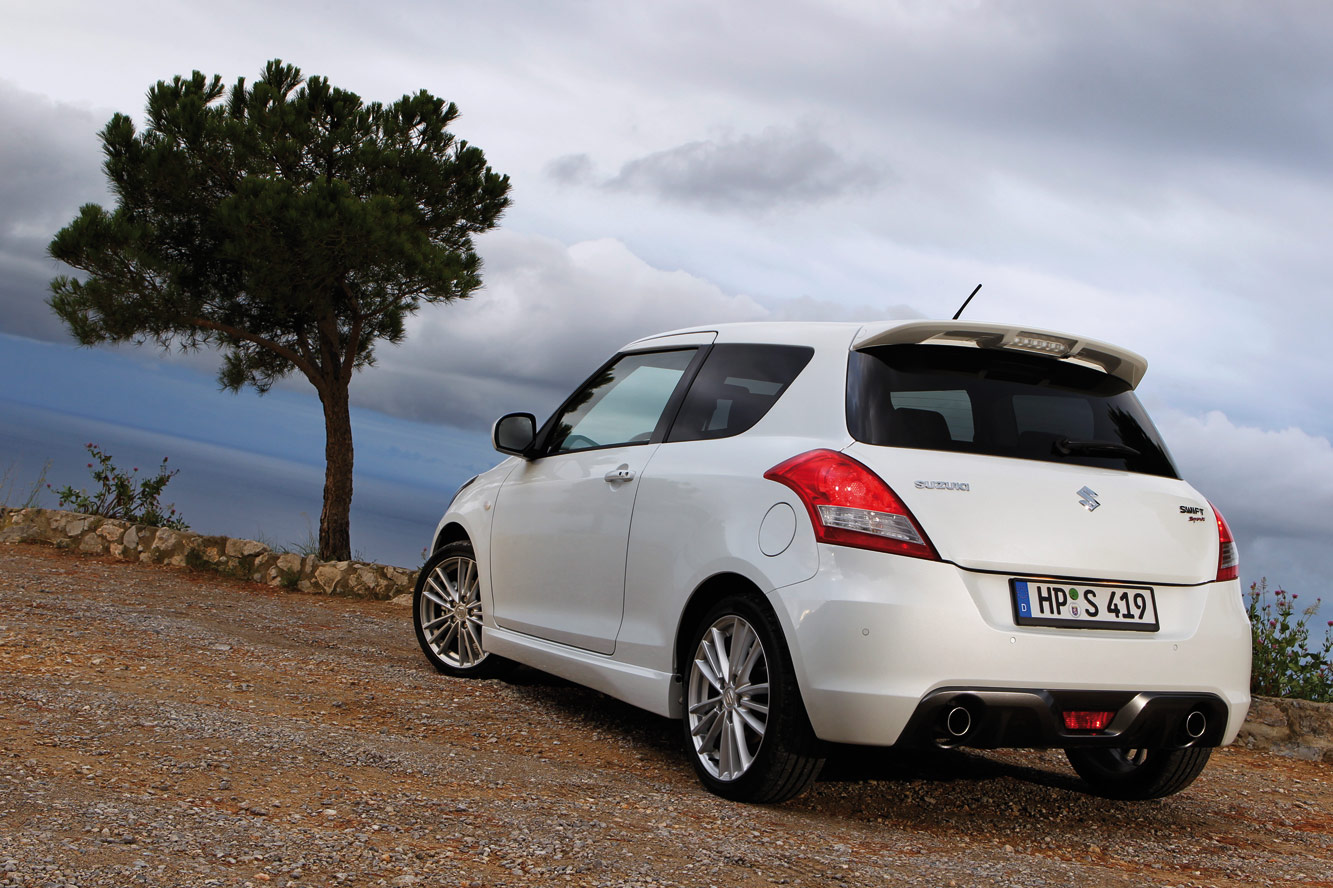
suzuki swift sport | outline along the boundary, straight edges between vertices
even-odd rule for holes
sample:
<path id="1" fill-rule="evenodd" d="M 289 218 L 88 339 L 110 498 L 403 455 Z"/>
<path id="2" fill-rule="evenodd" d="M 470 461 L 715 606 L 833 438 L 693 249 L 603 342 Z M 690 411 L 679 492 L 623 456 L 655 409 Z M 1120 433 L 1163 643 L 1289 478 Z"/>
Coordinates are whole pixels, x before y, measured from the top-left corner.
<path id="1" fill-rule="evenodd" d="M 702 784 L 722 797 L 759 802 L 788 800 L 814 781 L 831 744 L 1061 748 L 1094 793 L 1122 799 L 1154 799 L 1183 789 L 1201 772 L 1213 748 L 1235 738 L 1249 704 L 1250 632 L 1237 577 L 1237 549 L 1223 517 L 1180 474 L 1134 393 L 1147 362 L 1124 348 L 1076 336 L 984 323 L 915 321 L 898 324 L 722 324 L 633 341 L 601 367 L 540 428 L 532 414 L 506 414 L 493 427 L 493 444 L 509 458 L 461 487 L 438 525 L 414 595 L 415 632 L 430 663 L 450 676 L 493 676 L 520 662 L 682 722 L 686 748 Z"/>

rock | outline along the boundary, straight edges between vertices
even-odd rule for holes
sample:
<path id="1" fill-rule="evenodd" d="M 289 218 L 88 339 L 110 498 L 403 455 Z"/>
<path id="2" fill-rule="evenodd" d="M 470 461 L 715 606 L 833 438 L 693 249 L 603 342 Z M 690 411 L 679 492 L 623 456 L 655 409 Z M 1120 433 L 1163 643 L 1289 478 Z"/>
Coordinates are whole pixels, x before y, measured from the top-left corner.
<path id="1" fill-rule="evenodd" d="M 124 521 L 112 519 L 107 519 L 95 532 L 98 536 L 110 543 L 119 543 L 123 538 L 130 526 Z"/>
<path id="2" fill-rule="evenodd" d="M 239 539 L 226 539 L 225 548 L 225 555 L 235 558 L 247 558 L 269 553 L 268 547 L 263 544 L 253 540 Z"/>
<path id="3" fill-rule="evenodd" d="M 342 561 L 321 564 L 313 570 L 314 581 L 318 588 L 326 594 L 343 593 L 347 591 L 349 585 L 347 574 L 351 562 Z"/>
<path id="4" fill-rule="evenodd" d="M 90 533 L 82 537 L 77 547 L 77 551 L 86 554 L 103 554 L 107 552 L 108 544 L 106 540 L 95 533 Z"/>

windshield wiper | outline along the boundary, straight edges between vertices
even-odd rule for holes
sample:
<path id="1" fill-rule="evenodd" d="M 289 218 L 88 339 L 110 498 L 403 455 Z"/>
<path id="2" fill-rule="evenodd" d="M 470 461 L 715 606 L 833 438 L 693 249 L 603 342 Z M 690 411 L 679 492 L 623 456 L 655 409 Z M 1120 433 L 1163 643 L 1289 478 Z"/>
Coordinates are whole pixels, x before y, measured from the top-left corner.
<path id="1" fill-rule="evenodd" d="M 1053 452 L 1063 455 L 1082 455 L 1098 457 L 1136 457 L 1140 455 L 1140 451 L 1119 442 L 1072 440 L 1066 437 L 1055 440 L 1052 446 Z"/>

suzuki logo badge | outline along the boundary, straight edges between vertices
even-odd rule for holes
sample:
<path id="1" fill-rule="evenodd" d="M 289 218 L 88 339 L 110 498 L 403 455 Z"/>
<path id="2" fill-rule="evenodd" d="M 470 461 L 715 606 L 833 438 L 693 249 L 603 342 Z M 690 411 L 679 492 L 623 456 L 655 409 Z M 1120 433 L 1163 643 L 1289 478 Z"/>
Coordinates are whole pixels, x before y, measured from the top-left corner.
<path id="1" fill-rule="evenodd" d="M 1077 491 L 1076 495 L 1080 496 L 1079 503 L 1090 512 L 1098 508 L 1100 504 L 1096 497 L 1097 493 L 1085 485 L 1084 487 Z"/>

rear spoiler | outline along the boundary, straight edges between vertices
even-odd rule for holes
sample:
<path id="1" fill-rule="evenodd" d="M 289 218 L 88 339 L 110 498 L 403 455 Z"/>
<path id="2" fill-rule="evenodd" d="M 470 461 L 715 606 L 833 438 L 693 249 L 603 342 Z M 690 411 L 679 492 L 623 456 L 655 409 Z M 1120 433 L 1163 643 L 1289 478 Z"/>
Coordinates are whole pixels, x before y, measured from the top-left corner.
<path id="1" fill-rule="evenodd" d="M 1147 359 L 1131 351 L 1101 341 L 1054 332 L 1028 329 L 1007 325 L 959 321 L 922 320 L 906 322 L 866 325 L 857 332 L 851 346 L 853 350 L 862 350 L 884 345 L 936 343 L 1017 350 L 1032 354 L 1039 354 L 1088 365 L 1125 381 L 1133 388 L 1139 384 L 1147 370 Z"/>

